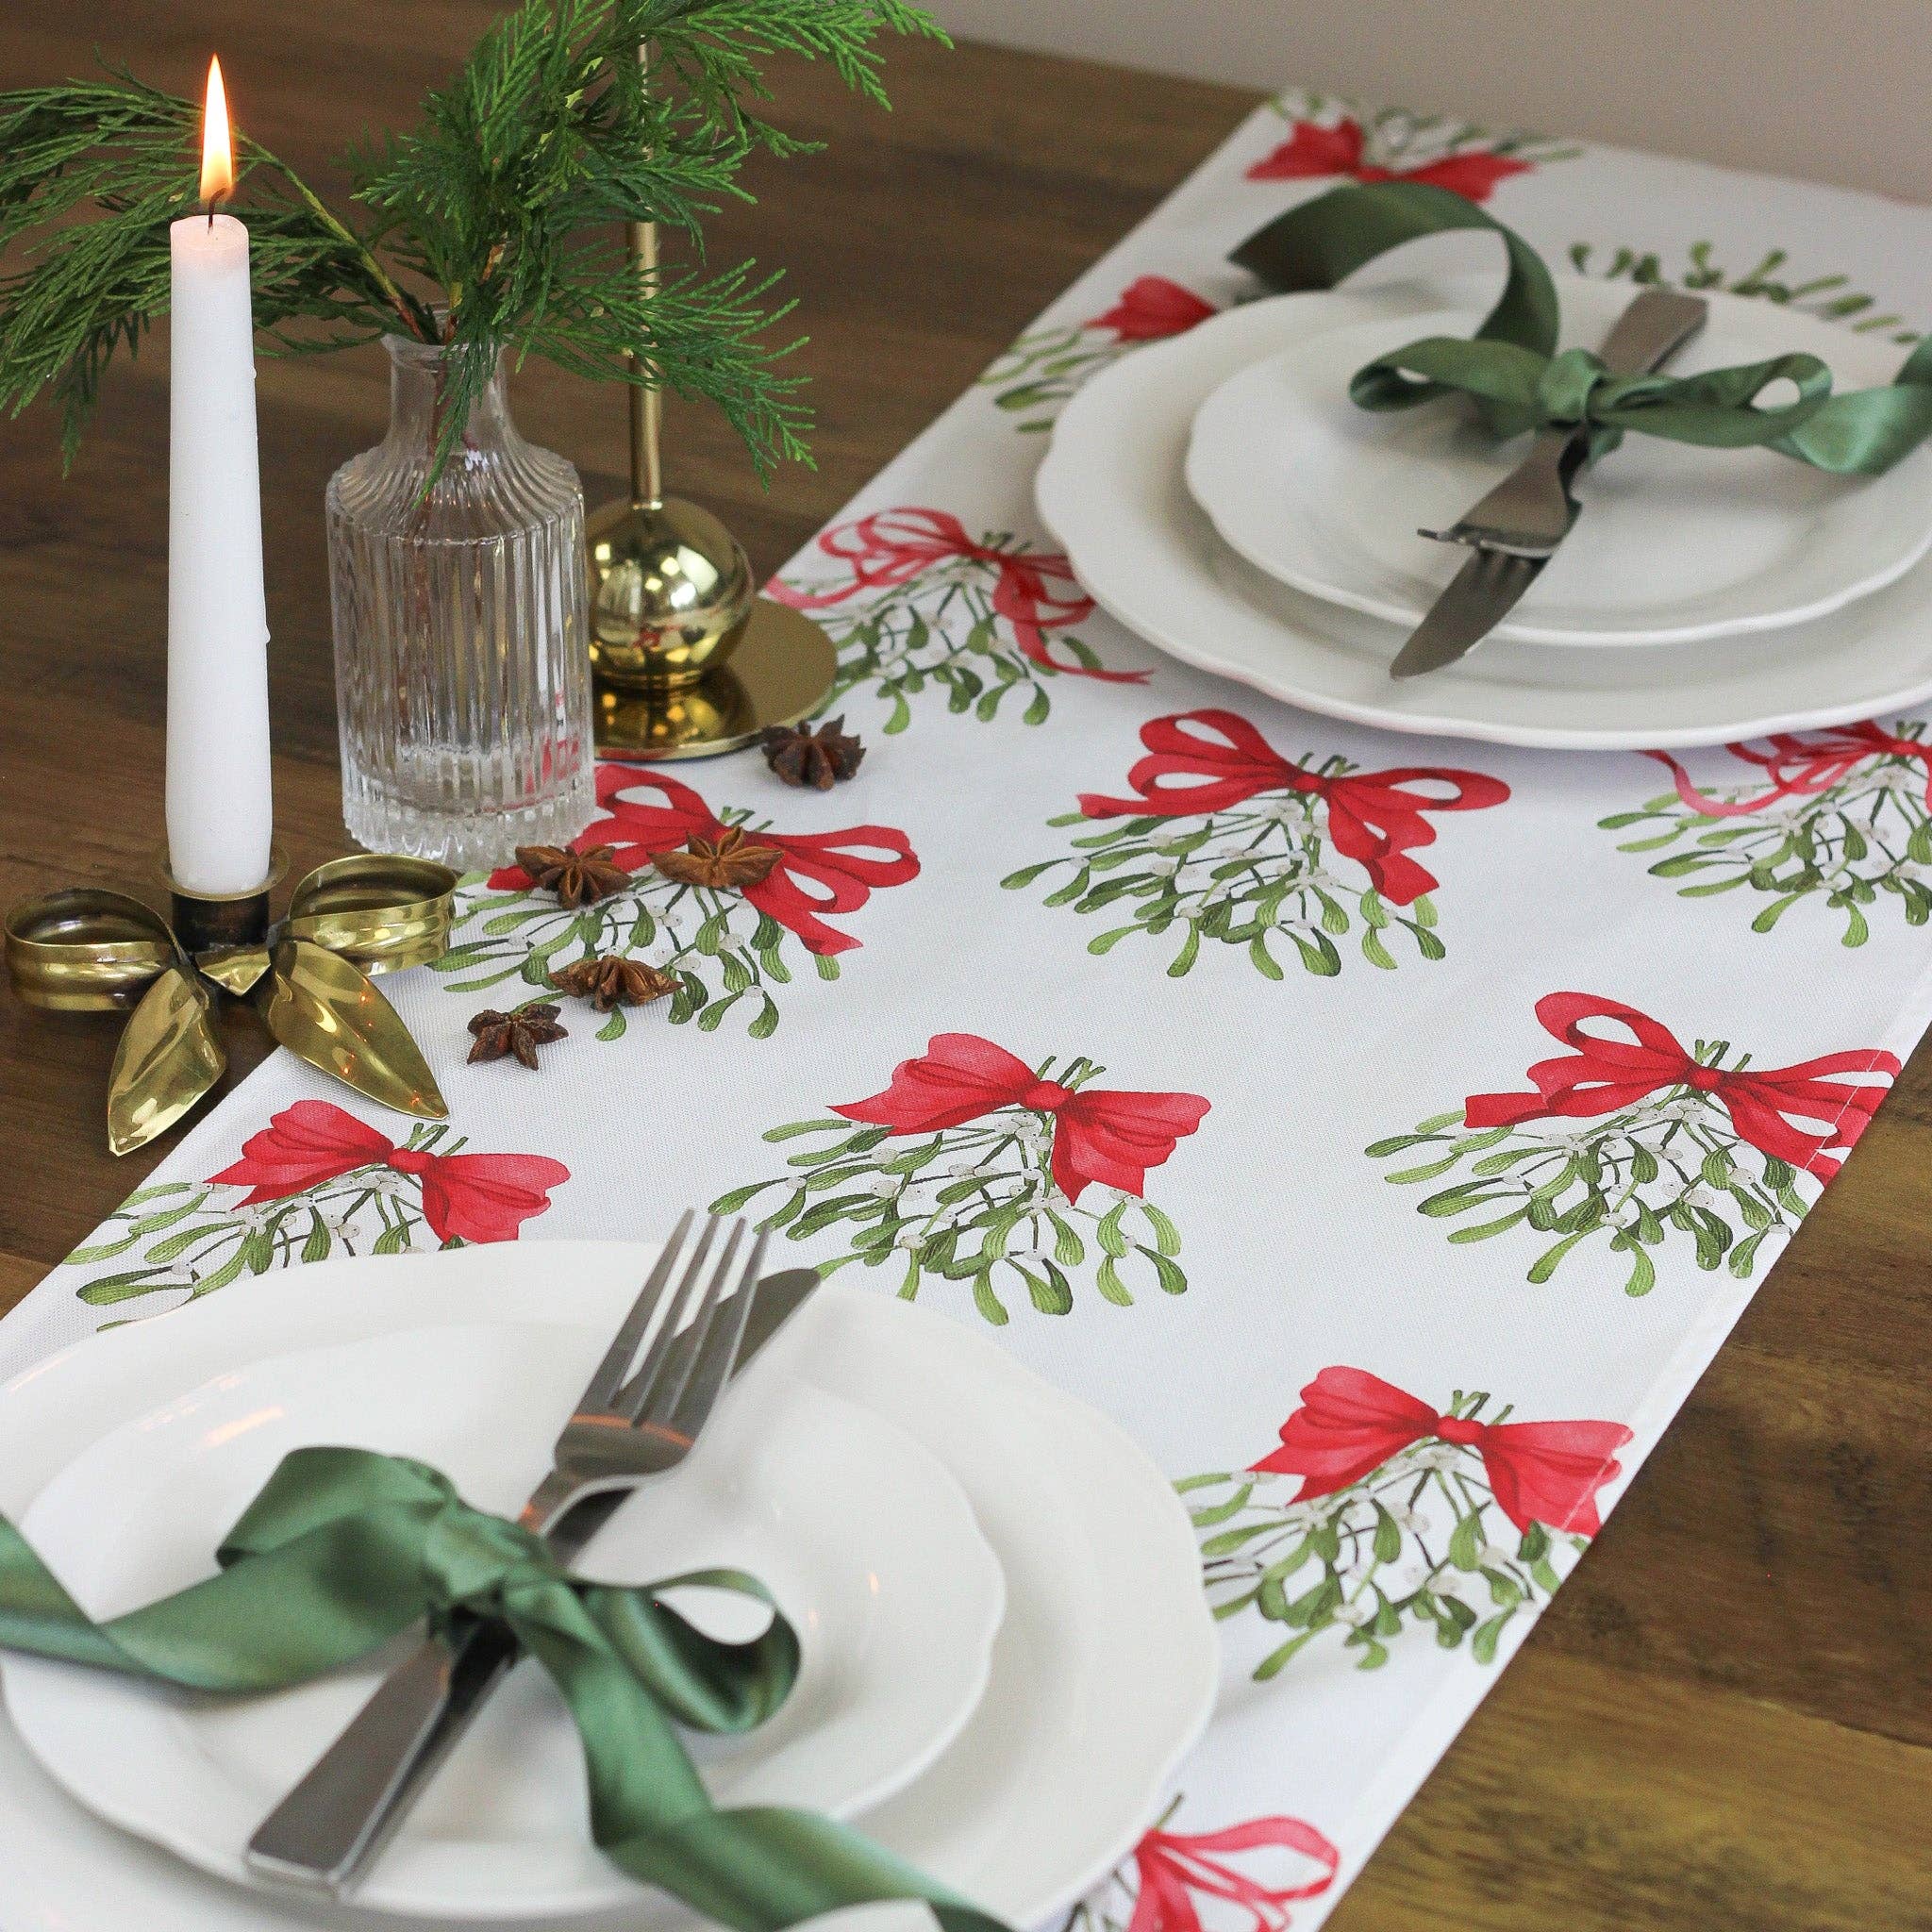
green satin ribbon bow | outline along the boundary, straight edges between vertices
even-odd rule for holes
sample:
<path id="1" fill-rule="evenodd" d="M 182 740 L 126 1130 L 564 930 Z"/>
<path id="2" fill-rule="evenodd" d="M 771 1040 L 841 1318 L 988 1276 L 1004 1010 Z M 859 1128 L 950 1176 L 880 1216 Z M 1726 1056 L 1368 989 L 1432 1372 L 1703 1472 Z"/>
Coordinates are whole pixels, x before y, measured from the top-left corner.
<path id="1" fill-rule="evenodd" d="M 211 1692 L 264 1692 L 296 1685 L 358 1660 L 425 1616 L 440 1621 L 460 1612 L 503 1623 L 551 1676 L 571 1710 L 586 1751 L 593 1841 L 623 1870 L 741 1932 L 773 1932 L 838 1907 L 892 1900 L 924 1901 L 946 1932 L 1006 1932 L 1001 1923 L 842 1825 L 812 1813 L 773 1807 L 715 1809 L 673 1725 L 727 1734 L 751 1729 L 780 1707 L 796 1678 L 800 1652 L 794 1630 L 776 1609 L 763 1634 L 742 1644 L 708 1638 L 659 1599 L 661 1591 L 691 1584 L 728 1590 L 772 1604 L 761 1584 L 738 1571 L 704 1571 L 628 1589 L 573 1579 L 532 1532 L 465 1504 L 444 1475 L 415 1460 L 348 1448 L 306 1448 L 290 1454 L 222 1542 L 217 1576 L 100 1625 L 89 1621 L 15 1528 L 0 1517 L 0 1646 Z"/>
<path id="2" fill-rule="evenodd" d="M 1491 431 L 1503 437 L 1542 427 L 1589 427 L 1594 455 L 1606 454 L 1629 431 L 1717 449 L 1763 446 L 1833 474 L 1879 475 L 1932 435 L 1932 336 L 1917 344 L 1890 385 L 1834 395 L 1830 372 L 1817 357 L 1799 353 L 1690 376 L 1612 377 L 1593 352 L 1557 349 L 1560 305 L 1548 269 L 1527 242 L 1466 198 L 1429 184 L 1345 185 L 1289 210 L 1241 244 L 1231 258 L 1278 291 L 1331 289 L 1371 260 L 1411 241 L 1456 229 L 1490 230 L 1505 243 L 1508 269 L 1502 295 L 1472 338 L 1430 337 L 1374 359 L 1354 375 L 1349 392 L 1359 408 L 1378 411 L 1408 408 L 1456 391 L 1472 396 Z M 1760 408 L 1756 398 L 1780 379 L 1796 384 L 1796 400 Z"/>

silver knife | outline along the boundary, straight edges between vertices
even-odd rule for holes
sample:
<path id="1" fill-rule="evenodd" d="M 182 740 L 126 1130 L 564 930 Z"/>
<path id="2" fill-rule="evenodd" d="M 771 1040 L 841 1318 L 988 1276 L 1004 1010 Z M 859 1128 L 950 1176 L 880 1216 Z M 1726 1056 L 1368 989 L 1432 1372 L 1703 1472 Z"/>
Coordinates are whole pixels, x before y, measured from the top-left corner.
<path id="1" fill-rule="evenodd" d="M 1474 551 L 1390 665 L 1391 678 L 1406 679 L 1456 662 L 1493 629 L 1534 583 L 1580 512 L 1571 487 L 1588 458 L 1590 433 L 1582 428 L 1540 433 L 1524 462 L 1447 531 L 1422 533 L 1472 546 Z M 1634 375 L 1657 370 L 1704 325 L 1708 307 L 1701 298 L 1664 289 L 1646 289 L 1629 304 L 1603 343 L 1601 358 L 1612 375 Z M 1536 509 L 1552 505 L 1556 513 L 1539 524 Z"/>
<path id="2" fill-rule="evenodd" d="M 383 1844 L 517 1657 L 517 1645 L 501 1624 L 475 1622 L 449 1642 L 425 1641 L 386 1678 L 350 1725 L 258 1828 L 246 1850 L 246 1862 L 261 1878 L 339 1895 Z M 732 1374 L 734 1380 L 821 1284 L 816 1269 L 776 1272 L 758 1280 Z M 566 1562 L 579 1554 L 627 1498 L 623 1491 L 591 1496 L 575 1506 L 550 1532 L 547 1541 Z M 697 1342 L 696 1324 L 674 1343 L 669 1368 Z"/>

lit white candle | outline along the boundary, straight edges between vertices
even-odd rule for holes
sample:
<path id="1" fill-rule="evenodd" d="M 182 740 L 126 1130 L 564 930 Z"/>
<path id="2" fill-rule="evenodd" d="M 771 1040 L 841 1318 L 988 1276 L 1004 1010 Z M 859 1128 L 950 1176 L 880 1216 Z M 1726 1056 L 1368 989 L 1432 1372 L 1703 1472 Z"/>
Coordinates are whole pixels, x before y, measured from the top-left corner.
<path id="1" fill-rule="evenodd" d="M 180 887 L 208 896 L 244 892 L 263 882 L 269 871 L 273 831 L 265 611 L 247 229 L 233 216 L 196 214 L 170 226 L 172 322 L 166 821 L 171 871 Z M 211 60 L 204 134 L 201 194 L 208 208 L 233 188 L 233 172 L 225 96 L 218 64 Z"/>

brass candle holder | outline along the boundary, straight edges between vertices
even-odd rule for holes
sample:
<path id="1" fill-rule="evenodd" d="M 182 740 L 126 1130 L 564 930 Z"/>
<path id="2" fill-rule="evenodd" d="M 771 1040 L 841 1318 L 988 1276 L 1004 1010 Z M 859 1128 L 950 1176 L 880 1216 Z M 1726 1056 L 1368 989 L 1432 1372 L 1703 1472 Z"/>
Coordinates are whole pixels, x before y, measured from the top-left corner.
<path id="1" fill-rule="evenodd" d="M 16 997 L 44 1010 L 128 1010 L 108 1080 L 108 1143 L 117 1156 L 140 1147 L 183 1119 L 212 1088 L 227 1065 L 214 1009 L 221 997 L 249 1001 L 274 1038 L 303 1059 L 380 1104 L 421 1118 L 446 1119 L 448 1108 L 406 1024 L 372 982 L 373 975 L 434 959 L 447 948 L 458 875 L 429 860 L 365 854 L 329 861 L 299 880 L 283 919 L 271 920 L 271 893 L 286 867 L 277 851 L 268 879 L 246 892 L 213 896 L 190 891 L 158 867 L 171 899 L 169 920 L 131 895 L 92 888 L 61 890 L 17 904 L 4 920 L 5 959 Z"/>
<path id="2" fill-rule="evenodd" d="M 757 595 L 747 554 L 718 518 L 696 503 L 662 494 L 661 399 L 657 387 L 634 380 L 629 389 L 630 495 L 598 509 L 588 520 L 595 740 L 601 758 L 646 762 L 710 756 L 743 747 L 771 725 L 794 724 L 819 707 L 833 687 L 837 655 L 824 628 L 800 612 Z M 628 253 L 640 279 L 654 284 L 658 272 L 658 225 L 640 222 L 628 229 Z"/>

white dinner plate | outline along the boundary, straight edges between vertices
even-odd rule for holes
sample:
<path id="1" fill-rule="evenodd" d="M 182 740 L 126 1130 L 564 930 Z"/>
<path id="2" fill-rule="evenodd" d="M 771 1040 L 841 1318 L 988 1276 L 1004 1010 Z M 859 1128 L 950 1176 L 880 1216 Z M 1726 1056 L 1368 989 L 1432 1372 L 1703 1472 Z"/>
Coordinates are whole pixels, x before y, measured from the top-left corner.
<path id="1" fill-rule="evenodd" d="M 600 1581 L 639 1582 L 711 1565 L 747 1569 L 770 1587 L 802 1636 L 802 1674 L 774 1719 L 741 1738 L 691 1740 L 718 1804 L 802 1804 L 849 1819 L 911 1781 L 955 1739 L 982 1695 L 1004 1605 L 1003 1576 L 961 1491 L 937 1458 L 878 1415 L 800 1380 L 772 1377 L 734 1390 L 675 1477 L 644 1486 L 597 1536 L 578 1568 Z M 313 1443 L 372 1448 L 427 1460 L 478 1506 L 513 1516 L 547 1465 L 549 1446 L 609 1337 L 596 1329 L 503 1324 L 411 1330 L 276 1357 L 220 1376 L 110 1431 L 42 1491 L 21 1528 L 97 1621 L 158 1599 L 211 1573 L 211 1551 L 289 1451 Z M 36 1658 L 5 1659 L 7 1710 L 40 1761 L 92 1810 L 220 1875 L 248 1883 L 244 1848 L 257 1824 L 358 1709 L 380 1674 L 374 1663 L 280 1695 L 219 1701 Z M 565 1707 L 539 1668 L 525 1660 L 508 1679 L 361 1887 L 365 1907 L 475 1921 L 625 1906 L 636 1888 L 589 1843 L 582 1755 Z M 722 1636 L 753 1635 L 765 1614 L 707 1592 L 687 1608 Z"/>
<path id="2" fill-rule="evenodd" d="M 1766 450 L 1708 450 L 1634 434 L 1578 483 L 1583 512 L 1571 535 L 1493 638 L 1591 646 L 1677 643 L 1779 628 L 1823 616 L 1895 580 L 1932 547 L 1932 450 L 1921 446 L 1878 478 L 1835 476 Z M 1412 628 L 1468 555 L 1418 534 L 1452 523 L 1521 460 L 1527 442 L 1489 438 L 1467 408 L 1445 401 L 1405 411 L 1369 413 L 1350 401 L 1348 381 L 1366 362 L 1421 337 L 1472 335 L 1486 311 L 1473 305 L 1336 326 L 1239 371 L 1208 394 L 1195 415 L 1185 469 L 1190 489 L 1228 545 L 1274 578 L 1322 599 Z M 1678 375 L 1804 351 L 1826 362 L 1838 392 L 1890 383 L 1901 353 L 1895 346 L 1760 300 L 1707 292 L 1708 323 L 1669 366 Z M 1599 345 L 1630 299 L 1629 286 L 1558 275 L 1564 345 Z"/>
<path id="3" fill-rule="evenodd" d="M 1445 670 L 1397 684 L 1387 670 L 1405 634 L 1397 627 L 1290 590 L 1231 552 L 1189 493 L 1182 472 L 1190 427 L 1200 403 L 1233 373 L 1332 325 L 1478 305 L 1494 288 L 1494 275 L 1467 275 L 1385 285 L 1359 293 L 1281 296 L 1240 307 L 1174 339 L 1139 348 L 1091 382 L 1061 413 L 1036 484 L 1039 507 L 1086 591 L 1116 620 L 1172 656 L 1309 710 L 1383 728 L 1560 749 L 1635 749 L 1721 742 L 1904 710 L 1932 692 L 1932 560 L 1923 560 L 1892 585 L 1823 620 L 1779 631 L 1665 650 L 1607 648 L 1588 651 L 1504 641 L 1490 641 Z"/>
<path id="4" fill-rule="evenodd" d="M 1020 1926 L 1041 1923 L 1070 1906 L 1126 1855 L 1156 1811 L 1213 1705 L 1220 1646 L 1199 1589 L 1197 1550 L 1181 1502 L 1147 1457 L 1108 1420 L 1020 1367 L 994 1343 L 936 1311 L 831 1285 L 768 1348 L 743 1390 L 790 1375 L 874 1411 L 939 1456 L 962 1488 L 1006 1576 L 1008 1604 L 985 1695 L 959 1738 L 923 1776 L 863 1820 L 863 1829 L 924 1870 Z M 196 1387 L 245 1361 L 412 1327 L 507 1324 L 609 1331 L 651 1256 L 635 1244 L 535 1241 L 367 1261 L 327 1262 L 239 1285 L 174 1313 L 89 1339 L 16 1378 L 0 1392 L 0 1510 L 17 1519 L 60 1469 L 106 1431 L 152 1409 L 162 1391 Z M 283 1932 L 295 1926 L 352 1932 L 415 1922 L 227 1885 L 99 1822 L 38 1769 L 8 1723 L 0 1728 L 0 1926 L 23 1932 Z M 641 1891 L 621 1921 L 608 1912 L 546 1919 L 546 1932 L 694 1928 L 696 1920 L 669 1901 Z"/>

